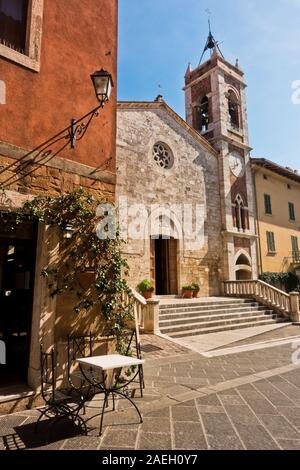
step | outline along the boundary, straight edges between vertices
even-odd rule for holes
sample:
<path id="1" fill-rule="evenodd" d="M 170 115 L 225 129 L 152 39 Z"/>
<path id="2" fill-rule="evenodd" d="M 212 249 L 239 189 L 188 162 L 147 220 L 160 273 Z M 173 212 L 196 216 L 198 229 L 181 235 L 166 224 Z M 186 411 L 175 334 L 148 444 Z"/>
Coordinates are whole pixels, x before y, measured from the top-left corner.
<path id="1" fill-rule="evenodd" d="M 160 318 L 165 319 L 166 317 L 175 318 L 179 315 L 183 316 L 188 315 L 201 315 L 229 313 L 237 313 L 241 312 L 241 313 L 249 311 L 253 311 L 255 310 L 262 311 L 266 310 L 266 307 L 257 305 L 249 305 L 249 306 L 233 308 L 211 309 L 202 309 L 196 308 L 172 310 L 164 311 L 159 313 Z"/>
<path id="2" fill-rule="evenodd" d="M 256 323 L 262 321 L 267 321 L 271 323 L 277 323 L 277 318 L 273 318 L 265 315 L 259 315 L 252 317 L 243 317 L 238 319 L 218 320 L 202 322 L 190 323 L 186 325 L 179 325 L 177 326 L 173 325 L 169 327 L 164 327 L 160 328 L 161 332 L 166 334 L 179 332 L 187 328 L 191 331 L 197 328 L 200 328 L 204 330 L 212 328 L 230 325 L 234 325 L 238 326 L 245 323 Z"/>
<path id="3" fill-rule="evenodd" d="M 215 315 L 195 315 L 191 316 L 187 315 L 181 316 L 168 318 L 164 318 L 159 320 L 159 326 L 162 327 L 185 324 L 204 322 L 210 322 L 222 320 L 231 320 L 251 317 L 264 316 L 273 316 L 277 317 L 272 310 L 266 311 L 268 310 L 253 310 L 255 311 L 250 311 L 234 313 L 224 313 Z"/>
<path id="4" fill-rule="evenodd" d="M 253 299 L 234 299 L 230 298 L 227 300 L 222 300 L 218 301 L 214 300 L 210 301 L 204 301 L 198 300 L 200 301 L 184 300 L 182 298 L 182 302 L 172 303 L 173 302 L 162 304 L 159 307 L 160 310 L 172 309 L 175 308 L 200 307 L 221 306 L 230 304 L 235 305 L 240 305 L 250 303 L 255 303 L 257 302 Z"/>
<path id="5" fill-rule="evenodd" d="M 236 325 L 232 324 L 233 325 L 227 325 L 209 328 L 201 329 L 185 330 L 181 332 L 176 333 L 172 333 L 168 335 L 172 338 L 181 338 L 193 336 L 203 335 L 222 332 L 238 330 L 239 329 L 243 329 L 261 326 L 265 326 L 275 324 L 277 324 L 273 319 L 269 320 L 266 320 L 253 323 L 254 324 L 248 323 L 244 323 Z M 278 323 L 283 322 L 285 321 L 279 321 Z"/>

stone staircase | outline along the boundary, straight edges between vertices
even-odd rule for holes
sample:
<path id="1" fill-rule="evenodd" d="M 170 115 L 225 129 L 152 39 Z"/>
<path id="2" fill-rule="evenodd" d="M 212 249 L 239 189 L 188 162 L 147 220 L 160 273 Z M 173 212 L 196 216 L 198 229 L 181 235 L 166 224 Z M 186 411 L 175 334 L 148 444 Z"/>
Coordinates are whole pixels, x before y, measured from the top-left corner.
<path id="1" fill-rule="evenodd" d="M 182 338 L 187 337 L 247 328 L 258 326 L 264 326 L 284 322 L 286 321 L 281 317 L 252 299 L 226 298 L 217 298 L 213 299 L 196 299 L 192 301 L 188 300 L 170 299 L 160 304 L 159 311 L 159 324 L 160 332 L 172 338 Z"/>

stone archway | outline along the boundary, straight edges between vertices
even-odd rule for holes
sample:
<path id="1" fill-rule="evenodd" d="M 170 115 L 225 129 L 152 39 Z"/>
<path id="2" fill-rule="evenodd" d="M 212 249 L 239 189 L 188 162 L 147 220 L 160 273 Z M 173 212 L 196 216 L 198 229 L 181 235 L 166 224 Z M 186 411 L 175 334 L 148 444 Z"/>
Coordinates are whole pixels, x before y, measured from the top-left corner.
<path id="1" fill-rule="evenodd" d="M 235 277 L 237 281 L 246 280 L 252 280 L 253 276 L 252 269 L 252 261 L 250 255 L 244 250 L 240 250 L 237 254 L 235 258 Z"/>

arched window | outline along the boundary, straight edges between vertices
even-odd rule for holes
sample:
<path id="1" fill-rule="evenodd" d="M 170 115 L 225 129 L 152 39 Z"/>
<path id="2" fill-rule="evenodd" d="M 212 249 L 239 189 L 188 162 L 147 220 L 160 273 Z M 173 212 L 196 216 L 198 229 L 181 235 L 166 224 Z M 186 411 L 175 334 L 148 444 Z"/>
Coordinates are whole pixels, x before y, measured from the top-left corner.
<path id="1" fill-rule="evenodd" d="M 202 100 L 200 106 L 200 133 L 208 131 L 210 119 L 209 112 L 209 100 L 207 96 L 205 96 Z"/>
<path id="2" fill-rule="evenodd" d="M 236 263 L 236 265 L 252 266 L 251 265 L 251 264 L 249 260 L 246 256 L 245 254 L 241 254 L 238 259 Z"/>
<path id="3" fill-rule="evenodd" d="M 235 94 L 231 89 L 228 94 L 228 100 L 229 114 L 230 122 L 231 126 L 238 129 L 240 128 L 239 109 L 239 101 Z"/>
<path id="4" fill-rule="evenodd" d="M 246 230 L 246 215 L 244 203 L 242 198 L 239 194 L 236 198 L 235 203 L 235 208 L 234 206 L 235 212 L 235 224 L 239 231 L 240 230 Z"/>

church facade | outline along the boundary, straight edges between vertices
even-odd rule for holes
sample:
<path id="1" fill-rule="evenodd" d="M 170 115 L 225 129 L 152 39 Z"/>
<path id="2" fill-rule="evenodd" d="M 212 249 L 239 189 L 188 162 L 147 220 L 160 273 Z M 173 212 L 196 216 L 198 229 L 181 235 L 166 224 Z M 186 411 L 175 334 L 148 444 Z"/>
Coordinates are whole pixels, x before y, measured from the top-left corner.
<path id="1" fill-rule="evenodd" d="M 224 59 L 215 41 L 211 35 L 211 58 L 195 69 L 189 65 L 185 77 L 186 121 L 179 117 L 164 101 L 160 96 L 153 102 L 123 102 L 118 104 L 117 133 L 117 201 L 119 208 L 121 231 L 126 243 L 124 250 L 130 265 L 129 284 L 133 287 L 146 278 L 152 281 L 157 295 L 179 295 L 183 286 L 195 283 L 200 285 L 202 296 L 216 296 L 222 294 L 223 281 L 257 279 L 257 241 L 255 217 L 254 187 L 252 177 L 248 136 L 247 112 L 244 75 L 238 64 L 232 65 Z"/>

